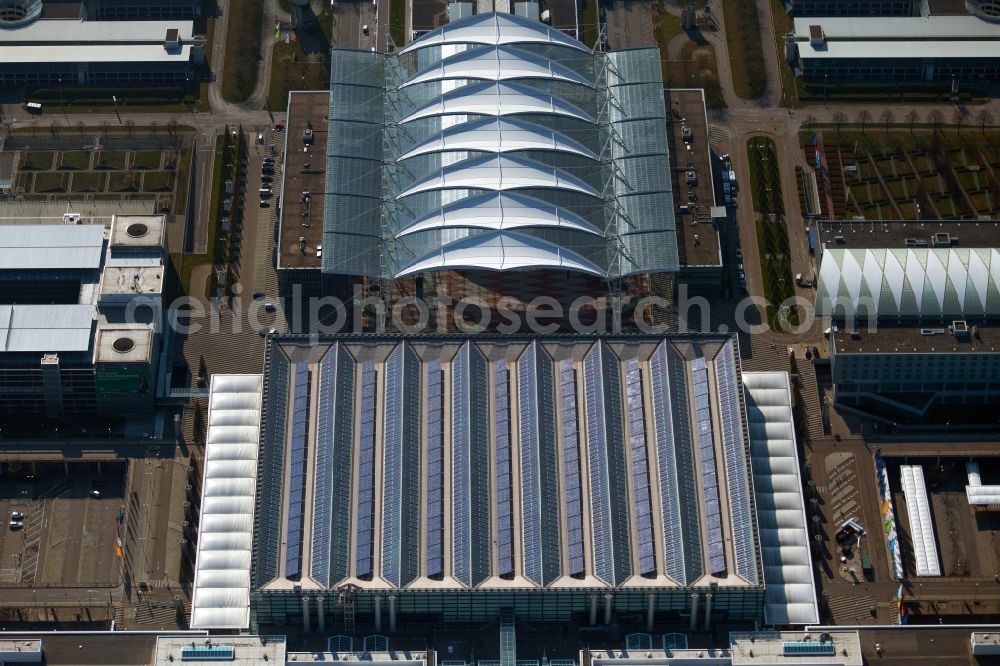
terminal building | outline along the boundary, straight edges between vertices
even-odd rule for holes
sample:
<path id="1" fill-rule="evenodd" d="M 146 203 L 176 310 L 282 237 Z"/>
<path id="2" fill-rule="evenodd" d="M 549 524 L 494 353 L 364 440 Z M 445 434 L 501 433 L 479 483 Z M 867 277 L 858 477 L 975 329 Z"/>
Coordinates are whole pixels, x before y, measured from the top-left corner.
<path id="1" fill-rule="evenodd" d="M 859 83 L 884 81 L 975 84 L 988 84 L 1000 78 L 1000 32 L 995 21 L 967 14 L 917 17 L 867 17 L 795 18 L 793 32 L 786 37 L 786 57 L 798 76 L 809 84 Z"/>
<path id="2" fill-rule="evenodd" d="M 109 228 L 102 224 L 78 224 L 78 217 L 70 213 L 63 224 L 0 224 L 0 414 L 8 418 L 123 416 L 148 413 L 152 409 L 162 302 L 165 226 L 163 216 L 115 216 Z"/>
<path id="3" fill-rule="evenodd" d="M 804 626 L 818 619 L 795 446 L 787 375 L 756 377 L 744 388 L 734 336 L 660 337 L 362 336 L 313 339 L 293 336 L 269 339 L 264 375 L 214 376 L 210 392 L 203 509 L 192 608 L 192 627 L 220 631 L 297 624 L 307 633 L 319 627 L 359 623 L 392 632 L 407 621 L 493 622 L 505 612 L 522 621 L 611 623 L 621 614 L 639 614 L 651 629 L 658 621 L 707 628 L 722 620 Z"/>
<path id="4" fill-rule="evenodd" d="M 120 6 L 124 15 L 111 20 L 90 20 L 85 6 L 79 10 L 84 16 L 45 18 L 51 7 L 38 0 L 8 0 L 0 14 L 0 85 L 33 87 L 126 86 L 186 85 L 203 56 L 201 39 L 194 36 L 192 18 L 175 17 L 168 11 L 151 13 L 147 20 L 123 20 L 140 17 L 126 3 Z M 113 11 L 100 9 L 98 17 L 112 16 Z M 98 6 L 107 8 L 116 3 L 99 0 Z M 167 3 L 156 7 L 170 8 L 173 4 Z M 58 9 L 62 3 L 51 3 Z"/>
<path id="5" fill-rule="evenodd" d="M 679 268 L 659 53 L 655 48 L 599 53 L 542 22 L 510 14 L 483 13 L 458 20 L 426 34 L 393 54 L 335 49 L 331 57 L 332 76 L 328 107 L 317 109 L 315 100 L 300 114 L 292 95 L 284 172 L 278 270 L 284 295 L 297 283 L 316 293 L 348 292 L 355 283 L 391 303 L 404 296 L 480 298 L 493 308 L 504 294 L 523 301 L 544 292 L 568 303 L 577 297 L 616 293 L 670 293 L 670 275 Z"/>
<path id="6" fill-rule="evenodd" d="M 996 403 L 1000 398 L 1000 340 L 996 323 L 1000 313 L 1000 249 L 996 248 L 1000 222 L 845 222 L 826 222 L 819 225 L 821 258 L 816 301 L 816 315 L 829 318 L 832 373 L 837 402 L 912 417 L 926 417 L 937 405 L 943 409 Z"/>

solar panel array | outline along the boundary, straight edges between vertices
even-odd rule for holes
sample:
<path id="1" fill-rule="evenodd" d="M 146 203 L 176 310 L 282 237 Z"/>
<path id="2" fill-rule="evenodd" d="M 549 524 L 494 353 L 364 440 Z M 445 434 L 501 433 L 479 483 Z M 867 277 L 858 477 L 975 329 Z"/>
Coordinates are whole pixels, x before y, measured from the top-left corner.
<path id="1" fill-rule="evenodd" d="M 402 587 L 418 575 L 420 503 L 409 499 L 419 497 L 420 443 L 421 419 L 420 410 L 420 362 L 410 344 L 398 344 L 385 363 L 385 401 L 382 467 L 383 477 L 381 563 L 382 576 L 397 587 Z"/>
<path id="2" fill-rule="evenodd" d="M 538 584 L 545 585 L 560 576 L 562 562 L 559 538 L 560 527 L 558 445 L 556 440 L 553 365 L 552 359 L 539 342 L 535 341 L 525 349 L 518 361 L 518 391 L 520 451 L 522 526 L 522 545 L 525 575 Z"/>
<path id="3" fill-rule="evenodd" d="M 687 583 L 684 544 L 685 536 L 682 521 L 679 476 L 674 429 L 674 398 L 669 373 L 667 344 L 663 342 L 650 359 L 650 386 L 653 396 L 654 428 L 660 486 L 659 498 L 662 520 L 665 571 L 668 576 L 681 583 Z"/>
<path id="4" fill-rule="evenodd" d="M 278 573 L 282 518 L 282 504 L 285 463 L 284 459 L 286 432 L 289 368 L 289 360 L 280 349 L 276 349 L 268 356 L 263 418 L 264 434 L 258 463 L 258 498 L 255 511 L 256 534 L 252 567 L 253 585 L 258 588 L 275 579 Z"/>
<path id="5" fill-rule="evenodd" d="M 519 401 L 521 496 L 521 512 L 523 565 L 525 576 L 538 584 L 544 584 L 542 560 L 542 492 L 540 462 L 540 421 L 537 368 L 538 356 L 537 344 L 533 343 L 525 349 L 518 361 L 518 384 Z"/>
<path id="6" fill-rule="evenodd" d="M 832 656 L 836 654 L 836 650 L 833 642 L 815 641 L 793 641 L 789 642 L 783 642 L 783 656 Z"/>
<path id="7" fill-rule="evenodd" d="M 452 530 L 453 575 L 467 586 L 474 586 L 490 575 L 493 546 L 491 510 L 492 498 L 490 491 L 491 476 L 489 408 L 490 380 L 487 361 L 475 345 L 466 341 L 453 359 L 451 376 L 452 386 Z"/>
<path id="8" fill-rule="evenodd" d="M 355 536 L 355 563 L 356 575 L 360 578 L 370 578 L 373 574 L 373 558 L 375 495 L 375 462 L 376 372 L 374 360 L 367 360 L 362 363 L 361 380 L 362 384 L 360 400 L 361 418 L 360 422 L 357 509 Z"/>
<path id="9" fill-rule="evenodd" d="M 721 574 L 725 572 L 726 567 L 720 506 L 720 499 L 715 459 L 713 430 L 710 403 L 710 390 L 706 363 L 704 357 L 697 357 L 691 363 L 691 369 L 694 391 L 696 415 L 696 428 L 701 464 L 701 475 L 705 508 L 705 526 L 708 538 L 709 567 L 712 574 Z"/>
<path id="10" fill-rule="evenodd" d="M 440 360 L 432 360 L 427 364 L 426 415 L 426 542 L 426 574 L 433 578 L 440 578 L 444 572 L 443 550 L 444 530 L 444 430 L 443 416 L 444 404 L 443 373 Z"/>
<path id="11" fill-rule="evenodd" d="M 289 487 L 287 505 L 287 534 L 286 538 L 285 577 L 296 578 L 301 576 L 304 532 L 304 522 L 307 444 L 310 409 L 310 383 L 311 375 L 307 362 L 294 363 L 292 422 L 290 452 Z"/>
<path id="12" fill-rule="evenodd" d="M 577 407 L 576 373 L 572 360 L 566 359 L 559 362 L 559 397 L 562 433 L 564 511 L 566 524 L 566 543 L 568 555 L 568 574 L 572 576 L 583 576 L 585 572 L 583 510 L 583 498 L 580 467 L 579 430 Z"/>
<path id="13" fill-rule="evenodd" d="M 714 360 L 725 456 L 730 510 L 733 528 L 733 547 L 737 573 L 752 583 L 758 581 L 758 570 L 754 544 L 755 540 L 754 521 L 750 484 L 747 468 L 748 462 L 746 444 L 743 434 L 743 420 L 740 402 L 740 387 L 737 381 L 733 348 L 731 341 L 723 347 Z"/>
<path id="14" fill-rule="evenodd" d="M 262 521 L 275 504 L 279 513 L 258 525 L 254 585 L 267 584 L 270 572 L 295 579 L 305 573 L 328 590 L 350 575 L 363 580 L 382 579 L 395 588 L 403 588 L 422 575 L 477 587 L 490 578 L 523 575 L 527 584 L 546 587 L 560 576 L 594 576 L 615 587 L 638 575 L 665 575 L 686 586 L 708 573 L 738 575 L 758 583 L 757 546 L 739 392 L 740 379 L 732 344 L 690 361 L 690 347 L 661 339 L 650 357 L 600 341 L 555 362 L 543 340 L 524 345 L 515 364 L 509 349 L 502 360 L 488 361 L 477 344 L 444 342 L 442 352 L 422 361 L 425 347 L 399 341 L 383 352 L 352 342 L 334 342 L 319 360 L 289 363 L 284 354 L 272 354 L 268 367 L 285 369 L 268 377 L 267 397 L 283 407 L 265 421 L 258 486 L 286 494 L 286 502 L 258 501 Z M 306 486 L 310 483 L 311 542 L 303 545 Z M 727 511 L 721 513 L 722 483 L 726 483 Z M 355 361 L 354 353 L 385 360 Z M 716 465 L 715 455 L 724 456 L 725 472 Z M 308 547 L 310 567 L 301 568 Z"/>
<path id="15" fill-rule="evenodd" d="M 337 343 L 324 356 L 319 365 L 318 400 L 316 426 L 313 507 L 310 569 L 312 578 L 323 585 L 327 586 L 346 577 L 348 570 L 352 454 L 353 444 L 354 376 L 355 362 L 343 346 Z"/>
<path id="16" fill-rule="evenodd" d="M 512 576 L 514 572 L 513 533 L 513 500 L 510 410 L 510 389 L 509 374 L 504 360 L 498 360 L 493 363 L 492 383 L 493 387 L 495 440 L 496 488 L 496 513 L 498 570 L 497 576 Z"/>
<path id="17" fill-rule="evenodd" d="M 645 415 L 643 402 L 642 379 L 641 369 L 638 359 L 632 358 L 626 362 L 626 395 L 629 423 L 634 516 L 639 559 L 639 575 L 655 574 L 655 560 L 650 481 L 646 443 Z"/>
<path id="18" fill-rule="evenodd" d="M 610 585 L 619 585 L 631 573 L 628 516 L 626 475 L 622 436 L 619 365 L 617 359 L 604 342 L 597 342 L 584 359 L 584 390 L 591 504 L 592 536 L 595 574 Z"/>

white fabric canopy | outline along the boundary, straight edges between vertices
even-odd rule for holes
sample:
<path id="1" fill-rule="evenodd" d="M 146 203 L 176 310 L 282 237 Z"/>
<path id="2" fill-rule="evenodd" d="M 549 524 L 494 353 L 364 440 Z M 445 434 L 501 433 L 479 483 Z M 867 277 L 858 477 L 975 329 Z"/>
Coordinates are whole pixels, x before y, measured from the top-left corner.
<path id="1" fill-rule="evenodd" d="M 765 581 L 765 620 L 770 625 L 815 624 L 819 619 L 799 465 L 787 372 L 743 372 L 743 377 L 759 533 Z"/>
<path id="2" fill-rule="evenodd" d="M 442 268 L 492 270 L 496 271 L 539 267 L 574 270 L 602 276 L 600 268 L 574 252 L 559 247 L 536 237 L 507 232 L 494 232 L 472 236 L 429 254 L 406 267 L 396 277 Z"/>
<path id="3" fill-rule="evenodd" d="M 199 629 L 245 629 L 249 627 L 250 570 L 254 522 L 255 491 L 262 399 L 262 375 L 216 375 L 212 376 L 209 398 L 208 425 L 205 452 L 201 519 L 196 558 L 191 627 Z"/>
<path id="4" fill-rule="evenodd" d="M 915 560 L 915 568 L 917 576 L 940 576 L 941 572 L 936 547 L 936 541 L 922 467 L 918 465 L 902 465 L 900 468 L 901 478 Z"/>

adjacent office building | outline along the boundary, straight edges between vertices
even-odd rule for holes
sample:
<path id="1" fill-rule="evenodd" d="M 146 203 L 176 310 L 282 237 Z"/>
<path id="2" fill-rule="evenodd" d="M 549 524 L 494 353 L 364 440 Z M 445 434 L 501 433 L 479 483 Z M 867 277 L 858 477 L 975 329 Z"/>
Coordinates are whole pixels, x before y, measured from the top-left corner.
<path id="1" fill-rule="evenodd" d="M 164 269 L 164 216 L 115 216 L 110 229 L 101 224 L 78 224 L 75 215 L 68 215 L 65 224 L 0 224 L 0 412 L 6 417 L 73 416 L 125 416 L 150 411 L 153 402 Z"/>
<path id="2" fill-rule="evenodd" d="M 0 14 L 0 85 L 9 86 L 45 87 L 112 86 L 137 85 L 151 86 L 164 85 L 184 86 L 191 78 L 194 66 L 202 61 L 202 41 L 193 36 L 193 23 L 190 18 L 161 17 L 159 12 L 150 15 L 150 20 L 89 20 L 82 18 L 45 18 L 45 5 L 38 0 L 11 0 Z"/>
<path id="3" fill-rule="evenodd" d="M 1000 224 L 993 222 L 832 222 L 820 224 L 821 259 L 816 305 L 817 315 L 830 318 L 831 361 L 837 400 L 845 404 L 872 407 L 913 417 L 925 415 L 935 405 L 995 403 L 1000 397 L 1000 338 L 996 324 L 1000 311 L 1000 250 L 995 247 Z"/>
<path id="4" fill-rule="evenodd" d="M 787 11 L 794 16 L 822 17 L 829 16 L 899 16 L 906 17 L 919 16 L 927 11 L 927 0 L 786 0 Z"/>
<path id="5" fill-rule="evenodd" d="M 990 83 L 1000 78 L 1000 33 L 995 22 L 969 14 L 918 17 L 812 18 L 795 18 L 793 33 L 786 37 L 786 57 L 798 75 L 809 83 L 859 83 L 885 81 L 950 83 L 954 80 L 962 84 Z"/>
<path id="6" fill-rule="evenodd" d="M 611 289 L 649 293 L 656 276 L 677 272 L 678 264 L 659 53 L 653 48 L 599 53 L 542 22 L 509 14 L 484 13 L 462 19 L 426 34 L 393 54 L 334 49 L 331 57 L 332 79 L 328 108 L 301 112 L 301 128 L 290 118 L 284 175 L 278 269 L 285 294 L 297 283 L 328 292 L 357 282 L 391 302 L 405 295 L 427 298 L 446 293 L 455 299 L 476 295 L 493 307 L 501 296 L 549 293 L 560 299 L 605 294 Z"/>

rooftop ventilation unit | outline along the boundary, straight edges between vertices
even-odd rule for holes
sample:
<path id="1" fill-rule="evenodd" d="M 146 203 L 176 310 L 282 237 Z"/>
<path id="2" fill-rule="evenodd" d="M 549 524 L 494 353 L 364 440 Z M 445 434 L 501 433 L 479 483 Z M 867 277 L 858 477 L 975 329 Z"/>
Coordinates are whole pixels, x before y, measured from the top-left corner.
<path id="1" fill-rule="evenodd" d="M 964 320 L 956 320 L 952 322 L 951 328 L 952 332 L 956 338 L 965 340 L 969 338 L 970 331 L 967 322 Z"/>
<path id="2" fill-rule="evenodd" d="M 63 222 L 66 224 L 81 224 L 81 214 L 77 213 L 67 213 L 63 215 Z"/>
<path id="3" fill-rule="evenodd" d="M 930 336 L 937 335 L 945 333 L 945 329 L 941 329 L 923 328 L 920 333 L 925 336 Z"/>
<path id="4" fill-rule="evenodd" d="M 950 247 L 952 244 L 952 240 L 950 234 L 946 232 L 939 232 L 934 234 L 933 238 L 933 242 L 935 247 Z"/>

